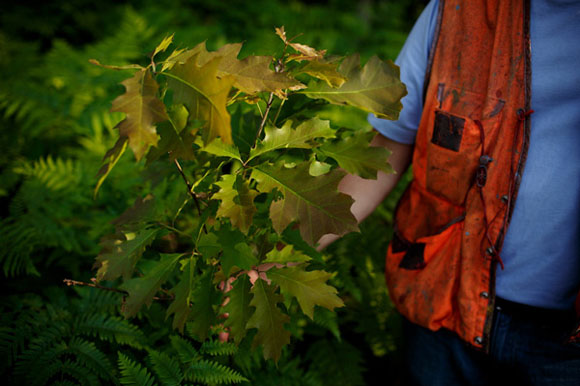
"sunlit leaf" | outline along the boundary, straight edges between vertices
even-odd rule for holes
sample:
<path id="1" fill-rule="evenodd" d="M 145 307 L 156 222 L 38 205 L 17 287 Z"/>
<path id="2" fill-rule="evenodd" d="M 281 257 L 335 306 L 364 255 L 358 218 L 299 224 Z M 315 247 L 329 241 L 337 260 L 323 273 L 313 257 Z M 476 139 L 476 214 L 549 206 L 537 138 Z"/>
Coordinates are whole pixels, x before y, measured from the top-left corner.
<path id="1" fill-rule="evenodd" d="M 314 77 L 325 81 L 329 87 L 336 88 L 342 86 L 346 82 L 347 78 L 345 76 L 338 72 L 337 67 L 339 66 L 335 63 L 324 63 L 316 60 L 307 63 L 304 67 L 299 70 L 299 72 L 307 74 Z"/>
<path id="2" fill-rule="evenodd" d="M 121 157 L 124 153 L 127 147 L 128 142 L 126 137 L 121 136 L 110 150 L 109 149 L 103 158 L 103 164 L 97 173 L 98 181 L 95 187 L 94 192 L 94 197 L 96 197 L 101 186 Z"/>
<path id="3" fill-rule="evenodd" d="M 313 245 L 319 240 L 322 235 L 329 233 L 339 235 L 358 230 L 357 221 L 350 211 L 353 200 L 348 196 L 338 192 L 337 187 L 345 173 L 335 170 L 323 176 L 313 177 L 308 172 L 309 164 L 305 162 L 292 169 L 288 169 L 278 165 L 259 165 L 253 170 L 252 177 L 258 181 L 258 190 L 262 192 L 269 192 L 276 189 L 282 193 L 285 198 L 272 202 L 270 209 L 270 216 L 275 231 L 280 233 L 293 221 L 298 221 L 301 236 L 308 244 Z"/>
<path id="4" fill-rule="evenodd" d="M 298 125 L 295 129 L 292 128 L 293 122 L 288 119 L 281 128 L 267 126 L 265 130 L 265 137 L 256 148 L 252 149 L 250 153 L 250 160 L 270 151 L 283 148 L 312 148 L 313 144 L 309 142 L 316 138 L 334 138 L 335 132 L 330 128 L 329 121 L 320 119 L 315 117 Z"/>
<path id="5" fill-rule="evenodd" d="M 166 50 L 173 41 L 174 34 L 171 35 L 166 37 L 162 40 L 162 41 L 155 49 L 151 57 L 154 58 L 158 53 L 163 52 Z"/>
<path id="6" fill-rule="evenodd" d="M 130 146 L 138 160 L 142 158 L 147 149 L 151 145 L 157 145 L 158 139 L 155 124 L 164 121 L 168 119 L 165 106 L 157 96 L 158 84 L 147 69 L 136 72 L 135 76 L 122 82 L 126 89 L 126 93 L 118 97 L 113 101 L 111 110 L 126 113 L 126 118 L 118 124 L 120 136 L 128 138 Z"/>
<path id="7" fill-rule="evenodd" d="M 135 70 L 135 69 L 139 70 L 143 70 L 145 68 L 141 66 L 136 64 L 124 65 L 120 66 L 110 65 L 101 64 L 98 60 L 94 59 L 89 59 L 90 63 L 104 68 L 116 70 Z"/>
<path id="8" fill-rule="evenodd" d="M 296 250 L 290 245 L 286 245 L 283 249 L 279 250 L 275 248 L 268 252 L 264 261 L 266 263 L 276 263 L 285 264 L 290 262 L 295 263 L 305 262 L 312 259 L 310 257 L 301 252 Z"/>
<path id="9" fill-rule="evenodd" d="M 407 94 L 405 85 L 399 80 L 399 68 L 390 61 L 384 62 L 374 55 L 361 70 L 360 65 L 360 59 L 358 55 L 353 55 L 344 59 L 339 68 L 339 72 L 348 79 L 340 88 L 331 87 L 325 82 L 320 81 L 309 86 L 303 93 L 311 98 L 322 98 L 333 104 L 344 105 L 350 105 L 375 114 L 380 118 L 397 119 L 402 106 L 400 99 Z"/>
<path id="10" fill-rule="evenodd" d="M 239 229 L 246 235 L 251 225 L 253 217 L 256 211 L 256 208 L 253 202 L 254 198 L 258 195 L 258 192 L 249 188 L 248 182 L 238 175 L 227 174 L 223 176 L 221 181 L 216 183 L 221 189 L 213 195 L 213 199 L 217 199 L 221 201 L 220 206 L 216 215 L 217 218 L 224 217 L 228 218 L 233 226 Z"/>
<path id="11" fill-rule="evenodd" d="M 219 157 L 226 157 L 238 160 L 238 161 L 242 162 L 238 148 L 233 144 L 229 144 L 225 143 L 219 139 L 215 139 L 204 146 L 202 141 L 196 141 L 202 151 L 215 155 Z"/>
<path id="12" fill-rule="evenodd" d="M 231 76 L 218 77 L 217 70 L 221 58 L 216 58 L 200 66 L 198 62 L 199 53 L 190 58 L 183 64 L 176 64 L 169 73 L 165 73 L 169 78 L 169 86 L 173 91 L 173 102 L 185 105 L 189 112 L 189 119 L 203 121 L 204 125 L 202 131 L 204 143 L 207 144 L 219 136 L 224 143 L 232 143 L 230 116 L 226 108 L 228 95 L 234 80 Z"/>
<path id="13" fill-rule="evenodd" d="M 258 279 L 252 288 L 251 292 L 253 295 L 250 305 L 255 308 L 255 311 L 247 323 L 247 329 L 256 328 L 257 332 L 252 343 L 254 347 L 263 346 L 264 359 L 272 359 L 277 362 L 281 354 L 282 347 L 290 342 L 290 332 L 284 328 L 284 325 L 290 321 L 288 315 L 282 313 L 276 304 L 283 302 L 283 296 L 275 293 L 275 287 L 270 285 L 263 280 Z"/>
<path id="14" fill-rule="evenodd" d="M 295 297 L 300 305 L 303 312 L 312 319 L 315 305 L 324 307 L 330 310 L 344 305 L 343 301 L 336 295 L 337 289 L 325 283 L 333 276 L 329 273 L 320 270 L 308 272 L 301 266 L 295 266 L 297 267 L 273 268 L 267 273 L 269 279 L 274 283 L 280 286 L 281 290 Z"/>
<path id="15" fill-rule="evenodd" d="M 378 170 L 388 173 L 392 173 L 393 169 L 387 160 L 390 154 L 389 150 L 383 147 L 370 147 L 369 144 L 375 133 L 360 133 L 336 142 L 327 142 L 315 151 L 336 160 L 340 167 L 351 173 L 367 179 L 376 179 Z"/>

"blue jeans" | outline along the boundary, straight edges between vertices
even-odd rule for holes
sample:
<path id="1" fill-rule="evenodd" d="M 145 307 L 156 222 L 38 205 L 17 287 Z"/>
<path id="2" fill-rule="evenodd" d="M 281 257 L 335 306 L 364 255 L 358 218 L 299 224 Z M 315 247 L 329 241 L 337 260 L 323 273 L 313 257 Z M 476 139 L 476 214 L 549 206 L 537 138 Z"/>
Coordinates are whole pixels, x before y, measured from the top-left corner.
<path id="1" fill-rule="evenodd" d="M 566 334 L 571 330 L 574 321 L 557 314 L 552 317 L 535 317 L 517 312 L 510 312 L 506 309 L 496 307 L 491 335 L 490 353 L 486 354 L 463 342 L 453 333 L 444 329 L 434 332 L 406 321 L 404 322 L 405 348 L 405 358 L 408 376 L 405 384 L 414 385 L 444 386 L 461 385 L 508 385 L 512 386 L 527 385 L 580 385 L 580 343 L 565 343 Z"/>

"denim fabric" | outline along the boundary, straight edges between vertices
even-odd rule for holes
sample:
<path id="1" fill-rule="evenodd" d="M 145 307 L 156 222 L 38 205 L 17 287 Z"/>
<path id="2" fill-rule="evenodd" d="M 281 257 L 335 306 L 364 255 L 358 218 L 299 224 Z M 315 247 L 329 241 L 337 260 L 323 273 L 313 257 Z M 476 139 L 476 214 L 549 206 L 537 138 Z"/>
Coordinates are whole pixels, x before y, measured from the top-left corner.
<path id="1" fill-rule="evenodd" d="M 406 321 L 404 323 L 406 346 L 405 358 L 408 373 L 405 385 L 451 386 L 456 385 L 514 385 L 580 385 L 580 343 L 565 343 L 571 325 L 561 320 L 542 322 L 521 318 L 496 309 L 492 329 L 490 351 L 489 355 L 476 350 L 449 331 L 444 329 L 434 332 Z"/>

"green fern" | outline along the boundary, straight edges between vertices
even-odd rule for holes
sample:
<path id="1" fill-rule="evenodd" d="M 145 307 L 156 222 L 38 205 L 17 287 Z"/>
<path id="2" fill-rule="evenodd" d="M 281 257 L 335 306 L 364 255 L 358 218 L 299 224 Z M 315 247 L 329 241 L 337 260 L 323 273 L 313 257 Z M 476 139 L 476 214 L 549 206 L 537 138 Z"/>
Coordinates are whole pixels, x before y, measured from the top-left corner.
<path id="1" fill-rule="evenodd" d="M 118 366 L 122 377 L 120 380 L 121 384 L 126 385 L 147 386 L 151 386 L 155 384 L 154 380 L 152 376 L 145 367 L 142 366 L 138 363 L 130 359 L 125 355 L 119 351 L 118 356 Z"/>
<path id="2" fill-rule="evenodd" d="M 176 386 L 180 385 L 183 379 L 183 373 L 178 362 L 167 354 L 153 350 L 149 351 L 149 359 L 153 367 L 153 370 L 157 376 L 161 384 L 167 386 Z"/>
<path id="3" fill-rule="evenodd" d="M 108 342 L 114 342 L 136 348 L 142 348 L 144 344 L 144 338 L 143 333 L 139 330 L 137 326 L 133 325 L 126 320 L 119 317 L 102 314 L 94 314 L 80 319 L 77 325 L 79 334 L 95 337 Z"/>
<path id="4" fill-rule="evenodd" d="M 227 384 L 244 382 L 245 381 L 249 381 L 238 372 L 219 363 L 207 360 L 201 360 L 191 364 L 185 374 L 186 379 L 196 382 L 201 382 L 211 384 Z"/>
<path id="5" fill-rule="evenodd" d="M 236 345 L 230 342 L 210 341 L 206 341 L 201 345 L 200 352 L 206 354 L 213 356 L 234 355 L 238 349 Z"/>
<path id="6" fill-rule="evenodd" d="M 196 360 L 199 356 L 197 350 L 185 339 L 179 336 L 174 335 L 170 337 L 172 347 L 177 353 L 181 363 L 185 364 L 189 364 Z"/>

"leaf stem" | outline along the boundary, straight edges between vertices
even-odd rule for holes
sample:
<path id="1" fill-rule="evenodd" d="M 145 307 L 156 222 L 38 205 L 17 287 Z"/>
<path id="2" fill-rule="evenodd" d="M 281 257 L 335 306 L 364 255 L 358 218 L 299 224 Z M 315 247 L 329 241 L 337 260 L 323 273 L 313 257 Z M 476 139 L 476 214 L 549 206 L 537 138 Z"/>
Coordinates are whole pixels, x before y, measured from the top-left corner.
<path id="1" fill-rule="evenodd" d="M 199 215 L 201 216 L 201 210 L 197 196 L 193 191 L 193 188 L 183 170 L 177 158 L 176 159 L 175 157 L 174 162 L 186 185 L 188 190 L 188 194 L 192 197 L 194 201 Z"/>
<path id="2" fill-rule="evenodd" d="M 256 137 L 256 142 L 260 137 L 264 127 L 270 110 L 272 106 L 273 101 L 274 93 L 270 93 L 268 103 L 267 101 L 266 109 L 262 118 L 262 120 L 260 124 L 259 130 Z"/>

